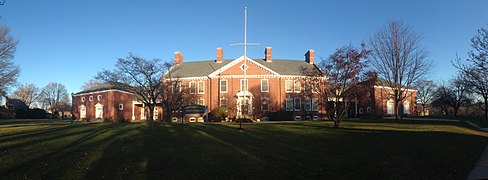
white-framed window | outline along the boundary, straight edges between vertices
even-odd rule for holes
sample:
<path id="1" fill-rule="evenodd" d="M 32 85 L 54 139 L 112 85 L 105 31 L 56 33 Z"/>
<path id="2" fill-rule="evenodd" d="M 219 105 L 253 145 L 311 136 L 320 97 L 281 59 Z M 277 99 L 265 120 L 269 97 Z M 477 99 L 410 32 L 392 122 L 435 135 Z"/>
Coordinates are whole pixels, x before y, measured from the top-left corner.
<path id="1" fill-rule="evenodd" d="M 89 96 L 89 101 L 93 101 L 93 96 Z"/>
<path id="2" fill-rule="evenodd" d="M 367 107 L 367 113 L 371 113 L 371 107 Z"/>
<path id="3" fill-rule="evenodd" d="M 294 111 L 301 111 L 301 99 L 299 98 L 294 98 Z"/>
<path id="4" fill-rule="evenodd" d="M 228 80 L 220 80 L 220 93 L 227 93 L 228 91 L 227 87 L 228 83 Z"/>
<path id="5" fill-rule="evenodd" d="M 190 94 L 195 94 L 196 92 L 196 82 L 192 81 L 193 82 L 190 82 L 189 86 L 190 90 Z"/>
<path id="6" fill-rule="evenodd" d="M 319 103 L 318 98 L 312 98 L 312 111 L 318 111 L 319 107 Z"/>
<path id="7" fill-rule="evenodd" d="M 192 117 L 188 119 L 190 120 L 188 121 L 192 122 L 196 122 L 196 118 L 194 117 Z"/>
<path id="8" fill-rule="evenodd" d="M 140 111 L 141 120 L 146 120 L 146 114 L 144 106 L 143 106 Z"/>
<path id="9" fill-rule="evenodd" d="M 198 94 L 204 94 L 205 90 L 204 81 L 199 81 L 198 84 Z"/>
<path id="10" fill-rule="evenodd" d="M 248 91 L 248 80 L 246 79 L 241 79 L 240 84 L 240 90 L 243 91 Z"/>
<path id="11" fill-rule="evenodd" d="M 363 108 L 359 108 L 358 111 L 359 114 L 363 114 Z"/>
<path id="12" fill-rule="evenodd" d="M 184 91 L 187 87 L 186 86 L 186 82 L 181 82 L 180 85 L 181 83 L 180 87 L 180 91 Z"/>
<path id="13" fill-rule="evenodd" d="M 311 91 L 311 87 L 310 83 L 306 83 L 305 81 L 304 86 L 304 90 L 306 93 L 310 93 Z"/>
<path id="14" fill-rule="evenodd" d="M 198 101 L 198 105 L 204 105 L 204 98 L 199 98 Z"/>
<path id="15" fill-rule="evenodd" d="M 269 88 L 268 79 L 261 79 L 261 92 L 269 92 Z"/>
<path id="16" fill-rule="evenodd" d="M 403 102 L 403 108 L 404 114 L 410 114 L 410 102 L 407 100 Z"/>
<path id="17" fill-rule="evenodd" d="M 226 108 L 227 106 L 227 99 L 225 97 L 221 97 L 223 98 L 220 98 L 220 106 Z"/>
<path id="18" fill-rule="evenodd" d="M 85 97 L 82 97 L 81 100 L 81 102 L 85 102 Z"/>
<path id="19" fill-rule="evenodd" d="M 261 110 L 263 111 L 267 111 L 265 112 L 269 111 L 269 98 L 267 97 L 262 97 L 264 98 L 261 98 L 262 103 Z"/>
<path id="20" fill-rule="evenodd" d="M 118 110 L 123 110 L 124 107 L 123 104 L 119 104 L 118 108 L 120 109 Z"/>
<path id="21" fill-rule="evenodd" d="M 154 120 L 158 120 L 159 119 L 158 114 L 158 109 L 159 108 L 155 107 L 154 108 L 153 114 L 154 112 L 153 117 Z"/>
<path id="22" fill-rule="evenodd" d="M 301 92 L 301 84 L 300 80 L 295 80 L 294 83 L 294 92 L 299 93 Z"/>
<path id="23" fill-rule="evenodd" d="M 102 99 L 102 95 L 98 95 L 97 98 L 98 102 L 99 101 Z"/>
<path id="24" fill-rule="evenodd" d="M 286 93 L 290 93 L 293 92 L 292 84 L 292 80 L 285 80 L 285 91 Z"/>
<path id="25" fill-rule="evenodd" d="M 307 98 L 305 98 L 304 101 L 304 111 L 311 111 L 311 99 Z"/>
<path id="26" fill-rule="evenodd" d="M 286 111 L 293 111 L 293 98 L 286 98 Z"/>

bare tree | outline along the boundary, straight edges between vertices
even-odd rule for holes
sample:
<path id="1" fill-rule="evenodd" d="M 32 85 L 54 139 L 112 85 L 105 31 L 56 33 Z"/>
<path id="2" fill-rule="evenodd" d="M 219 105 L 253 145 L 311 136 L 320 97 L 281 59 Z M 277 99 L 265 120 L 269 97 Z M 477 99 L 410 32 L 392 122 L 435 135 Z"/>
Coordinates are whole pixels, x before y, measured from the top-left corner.
<path id="1" fill-rule="evenodd" d="M 466 63 L 461 61 L 461 59 L 457 57 L 453 64 L 455 67 L 465 74 L 464 82 L 472 89 L 472 92 L 476 94 L 483 99 L 484 107 L 480 107 L 484 110 L 484 117 L 488 118 L 488 29 L 482 27 L 478 31 L 476 35 L 471 39 L 471 44 L 472 50 L 468 52 L 469 57 Z"/>
<path id="2" fill-rule="evenodd" d="M 417 91 L 417 103 L 422 107 L 421 111 L 421 115 L 424 115 L 426 106 L 427 106 L 431 103 L 433 98 L 434 98 L 434 94 L 437 87 L 437 85 L 432 80 L 420 79 L 421 80 L 417 80 L 413 85 L 413 86 Z"/>
<path id="3" fill-rule="evenodd" d="M 444 115 L 448 115 L 449 114 L 448 111 L 450 106 L 449 104 L 450 94 L 448 86 L 443 83 L 441 83 L 436 89 L 434 93 L 434 97 L 431 104 L 433 107 L 437 107 L 441 109 L 441 111 Z"/>
<path id="4" fill-rule="evenodd" d="M 334 127 L 338 128 L 345 117 L 350 107 L 350 101 L 354 99 L 356 94 L 354 90 L 359 86 L 361 72 L 366 65 L 364 60 L 370 52 L 366 50 L 362 44 L 362 50 L 358 50 L 351 45 L 335 50 L 337 51 L 327 59 L 323 59 L 319 64 L 319 68 L 323 70 L 323 72 L 319 74 L 305 74 L 306 77 L 327 77 L 326 84 L 321 88 L 315 85 L 313 87 L 323 98 L 330 103 L 325 103 L 329 118 L 334 121 Z M 307 72 L 314 72 L 313 70 Z"/>
<path id="5" fill-rule="evenodd" d="M 40 99 L 43 104 L 44 102 L 44 107 L 51 111 L 52 114 L 55 115 L 59 112 L 64 112 L 63 106 L 67 104 L 70 104 L 70 98 L 67 90 L 65 86 L 62 84 L 54 82 L 51 82 L 43 88 L 40 94 Z"/>
<path id="6" fill-rule="evenodd" d="M 412 87 L 413 83 L 421 78 L 428 73 L 432 66 L 432 61 L 427 59 L 427 51 L 420 47 L 420 43 L 421 37 L 414 32 L 408 27 L 398 22 L 393 21 L 372 36 L 369 41 L 369 47 L 372 51 L 372 55 L 370 57 L 371 65 L 378 74 L 378 77 L 385 79 L 386 85 L 387 87 L 392 89 L 393 92 L 392 97 L 394 101 L 394 110 L 395 118 L 398 119 L 399 111 L 399 103 L 402 103 L 407 97 L 411 93 L 407 93 L 408 89 Z"/>
<path id="7" fill-rule="evenodd" d="M 0 95 L 5 95 L 9 87 L 15 84 L 15 83 L 20 71 L 18 66 L 15 65 L 11 60 L 14 56 L 18 42 L 11 36 L 9 34 L 10 31 L 8 27 L 4 26 L 0 26 Z"/>
<path id="8" fill-rule="evenodd" d="M 460 107 L 467 104 L 471 102 L 471 99 L 469 95 L 470 91 L 469 87 L 465 82 L 466 77 L 461 74 L 450 81 L 449 88 L 447 91 L 447 98 L 449 105 L 453 108 L 454 116 L 457 116 L 459 111 Z"/>
<path id="9" fill-rule="evenodd" d="M 166 62 L 162 64 L 166 72 L 163 76 L 162 81 L 163 81 L 162 86 L 162 92 L 161 97 L 164 109 L 163 114 L 164 112 L 163 119 L 167 122 L 172 122 L 171 119 L 173 116 L 173 112 L 180 111 L 182 106 L 191 104 L 195 102 L 195 96 L 190 93 L 190 88 L 179 79 L 179 77 L 174 76 L 174 72 L 176 71 L 178 67 L 172 65 L 171 63 Z"/>
<path id="10" fill-rule="evenodd" d="M 21 84 L 13 93 L 13 97 L 22 101 L 29 107 L 31 107 L 32 103 L 36 101 L 38 98 L 40 94 L 40 89 L 34 84 Z"/>
<path id="11" fill-rule="evenodd" d="M 81 87 L 82 90 L 86 90 L 102 85 L 100 84 L 104 84 L 103 83 L 99 81 L 94 79 L 90 79 L 89 81 L 85 82 L 84 83 Z"/>
<path id="12" fill-rule="evenodd" d="M 155 59 L 147 60 L 141 57 L 130 54 L 125 58 L 119 58 L 115 64 L 116 68 L 112 71 L 108 70 L 103 70 L 97 74 L 96 79 L 102 82 L 108 83 L 119 86 L 136 95 L 137 99 L 144 104 L 149 111 L 149 116 L 148 121 L 153 129 L 154 123 L 153 117 L 154 113 L 154 109 L 158 103 L 161 103 L 161 98 L 163 87 L 162 76 L 166 66 L 163 66 L 160 59 Z"/>

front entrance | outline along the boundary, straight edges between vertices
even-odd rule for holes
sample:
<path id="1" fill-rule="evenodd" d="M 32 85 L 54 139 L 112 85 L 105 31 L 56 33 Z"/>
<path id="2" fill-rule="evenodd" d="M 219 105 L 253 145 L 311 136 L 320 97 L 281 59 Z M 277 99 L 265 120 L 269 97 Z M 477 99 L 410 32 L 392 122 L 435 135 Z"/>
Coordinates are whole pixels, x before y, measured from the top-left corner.
<path id="1" fill-rule="evenodd" d="M 242 91 L 236 94 L 237 98 L 237 117 L 248 117 L 252 116 L 253 104 L 253 96 L 250 92 L 244 91 Z"/>

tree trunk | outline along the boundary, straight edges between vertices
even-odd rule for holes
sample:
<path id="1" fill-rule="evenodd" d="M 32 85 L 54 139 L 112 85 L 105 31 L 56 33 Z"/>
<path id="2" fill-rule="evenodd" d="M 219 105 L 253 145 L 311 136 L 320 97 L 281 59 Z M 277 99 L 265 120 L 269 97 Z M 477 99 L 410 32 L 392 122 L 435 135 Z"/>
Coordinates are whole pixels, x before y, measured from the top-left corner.
<path id="1" fill-rule="evenodd" d="M 154 127 L 153 112 L 154 114 L 154 105 L 149 105 L 149 107 L 148 105 L 149 111 L 148 118 L 149 116 L 148 120 L 152 130 Z"/>
<path id="2" fill-rule="evenodd" d="M 485 104 L 484 113 L 484 117 L 487 118 L 488 118 L 488 98 L 486 95 L 484 98 L 484 106 Z"/>
<path id="3" fill-rule="evenodd" d="M 398 99 L 395 98 L 394 109 L 395 120 L 398 120 Z"/>

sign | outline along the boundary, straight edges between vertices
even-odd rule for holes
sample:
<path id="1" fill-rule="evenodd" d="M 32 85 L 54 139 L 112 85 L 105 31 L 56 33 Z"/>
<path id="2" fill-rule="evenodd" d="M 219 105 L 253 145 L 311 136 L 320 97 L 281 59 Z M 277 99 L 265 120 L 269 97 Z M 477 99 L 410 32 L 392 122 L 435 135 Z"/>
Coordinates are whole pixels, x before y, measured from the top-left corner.
<path id="1" fill-rule="evenodd" d="M 206 109 L 208 109 L 204 106 L 200 105 L 187 105 L 189 106 L 185 106 L 181 109 L 183 109 L 183 114 L 202 114 L 206 113 Z"/>

